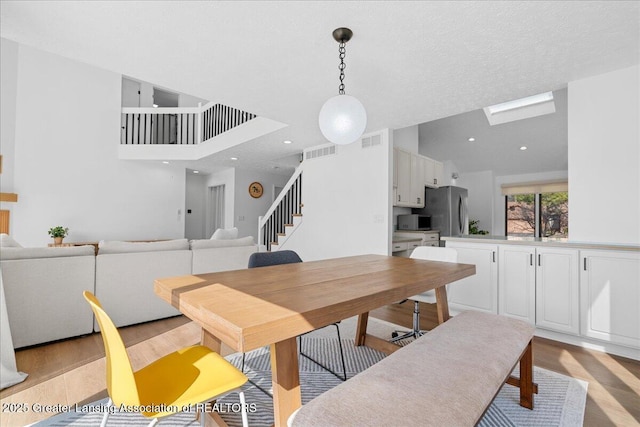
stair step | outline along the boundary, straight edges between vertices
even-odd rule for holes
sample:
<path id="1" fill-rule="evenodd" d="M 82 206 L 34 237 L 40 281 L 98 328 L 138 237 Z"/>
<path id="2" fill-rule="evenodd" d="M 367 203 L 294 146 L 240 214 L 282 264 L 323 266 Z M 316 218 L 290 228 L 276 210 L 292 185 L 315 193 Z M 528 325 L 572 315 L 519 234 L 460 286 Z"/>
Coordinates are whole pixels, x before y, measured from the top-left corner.
<path id="1" fill-rule="evenodd" d="M 286 233 L 277 233 L 277 236 L 286 236 Z"/>
<path id="2" fill-rule="evenodd" d="M 295 213 L 297 214 L 292 214 L 293 217 L 301 217 L 304 215 L 300 214 Z"/>

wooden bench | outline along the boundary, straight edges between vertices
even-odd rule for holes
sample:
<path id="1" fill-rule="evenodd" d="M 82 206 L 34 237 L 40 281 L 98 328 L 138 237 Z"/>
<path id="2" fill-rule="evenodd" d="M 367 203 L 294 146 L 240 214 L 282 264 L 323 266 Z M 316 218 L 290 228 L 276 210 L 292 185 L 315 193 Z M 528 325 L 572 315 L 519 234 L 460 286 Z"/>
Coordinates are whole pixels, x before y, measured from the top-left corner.
<path id="1" fill-rule="evenodd" d="M 317 397 L 299 409 L 289 420 L 291 426 L 389 426 L 393 425 L 414 426 L 473 426 L 478 422 L 505 382 L 520 387 L 520 405 L 533 410 L 533 393 L 537 393 L 537 385 L 533 383 L 532 373 L 533 369 L 531 344 L 534 328 L 525 322 L 507 317 L 484 313 L 468 311 L 458 315 L 354 377 Z M 510 377 L 511 371 L 520 361 L 520 379 Z"/>

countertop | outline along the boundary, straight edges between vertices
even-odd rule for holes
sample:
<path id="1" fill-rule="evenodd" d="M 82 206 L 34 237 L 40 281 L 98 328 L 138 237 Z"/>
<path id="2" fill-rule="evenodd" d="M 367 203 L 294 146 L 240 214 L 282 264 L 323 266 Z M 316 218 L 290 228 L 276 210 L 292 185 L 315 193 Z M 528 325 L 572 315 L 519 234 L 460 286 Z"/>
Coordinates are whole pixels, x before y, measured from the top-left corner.
<path id="1" fill-rule="evenodd" d="M 441 240 L 454 242 L 483 243 L 501 244 L 524 245 L 575 248 L 582 249 L 640 251 L 640 245 L 611 243 L 584 242 L 574 241 L 563 238 L 545 238 L 523 237 L 484 235 L 465 235 L 461 236 L 441 236 Z"/>
<path id="2" fill-rule="evenodd" d="M 416 242 L 422 242 L 422 239 L 420 238 L 407 238 L 403 237 L 401 238 L 393 238 L 393 243 L 397 243 Z"/>

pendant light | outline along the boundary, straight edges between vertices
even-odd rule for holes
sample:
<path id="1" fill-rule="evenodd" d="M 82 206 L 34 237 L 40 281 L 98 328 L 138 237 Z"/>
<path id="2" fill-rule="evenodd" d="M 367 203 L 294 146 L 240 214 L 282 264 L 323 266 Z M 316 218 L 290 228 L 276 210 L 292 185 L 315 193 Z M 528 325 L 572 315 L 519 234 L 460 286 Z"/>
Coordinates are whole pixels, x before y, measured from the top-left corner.
<path id="1" fill-rule="evenodd" d="M 346 52 L 345 45 L 353 36 L 353 32 L 347 28 L 339 28 L 333 31 L 333 37 L 339 44 L 339 54 L 340 62 L 339 67 L 340 73 L 339 78 L 340 82 L 339 89 L 339 94 L 327 100 L 321 108 L 319 116 L 319 126 L 322 133 L 330 142 L 337 144 L 344 145 L 349 144 L 357 140 L 363 133 L 366 127 L 367 118 L 365 109 L 361 102 L 356 98 L 345 94 L 344 75 L 344 71 L 346 67 L 344 60 Z"/>

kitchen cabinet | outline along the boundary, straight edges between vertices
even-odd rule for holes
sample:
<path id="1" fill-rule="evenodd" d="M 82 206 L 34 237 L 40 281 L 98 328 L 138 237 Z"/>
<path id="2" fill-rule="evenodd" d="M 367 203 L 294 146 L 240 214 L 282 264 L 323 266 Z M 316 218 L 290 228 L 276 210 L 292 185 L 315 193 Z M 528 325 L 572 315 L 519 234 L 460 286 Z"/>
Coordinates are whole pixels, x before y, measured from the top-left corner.
<path id="1" fill-rule="evenodd" d="M 526 321 L 538 327 L 576 335 L 579 334 L 579 314 L 578 293 L 579 289 L 578 268 L 578 251 L 574 249 L 552 248 L 512 245 L 499 245 L 499 313 Z"/>
<path id="2" fill-rule="evenodd" d="M 498 313 L 523 320 L 535 325 L 536 295 L 536 272 L 534 263 L 535 253 L 535 247 L 523 246 L 500 245 L 498 251 L 499 262 L 498 277 Z"/>
<path id="3" fill-rule="evenodd" d="M 580 250 L 580 273 L 581 331 L 582 335 L 617 344 L 638 348 L 640 347 L 640 252 L 618 251 Z"/>
<path id="4" fill-rule="evenodd" d="M 394 206 L 411 207 L 424 207 L 424 194 L 425 186 L 435 188 L 439 186 L 442 181 L 443 171 L 443 164 L 427 157 L 405 151 L 400 149 L 394 148 L 394 156 L 393 163 L 394 167 L 393 176 L 394 198 Z"/>
<path id="5" fill-rule="evenodd" d="M 579 278 L 578 265 L 579 261 L 578 250 L 548 247 L 538 247 L 535 251 L 536 275 L 536 326 L 538 327 L 576 335 L 580 334 L 579 321 Z"/>
<path id="6" fill-rule="evenodd" d="M 498 246 L 490 244 L 463 243 L 447 241 L 446 246 L 457 249 L 457 259 L 459 263 L 474 264 L 476 268 L 476 274 L 455 282 L 448 286 L 449 302 L 451 309 L 456 311 L 471 310 L 483 311 L 498 314 L 498 270 L 497 266 Z"/>
<path id="7" fill-rule="evenodd" d="M 443 164 L 435 160 L 425 157 L 424 160 L 424 178 L 425 186 L 432 188 L 438 188 L 443 182 Z"/>
<path id="8" fill-rule="evenodd" d="M 440 243 L 438 231 L 398 231 L 393 234 L 394 243 L 398 238 L 398 240 L 407 239 L 421 239 L 417 246 L 432 246 L 437 247 Z M 411 249 L 416 248 L 415 247 L 409 248 Z"/>

